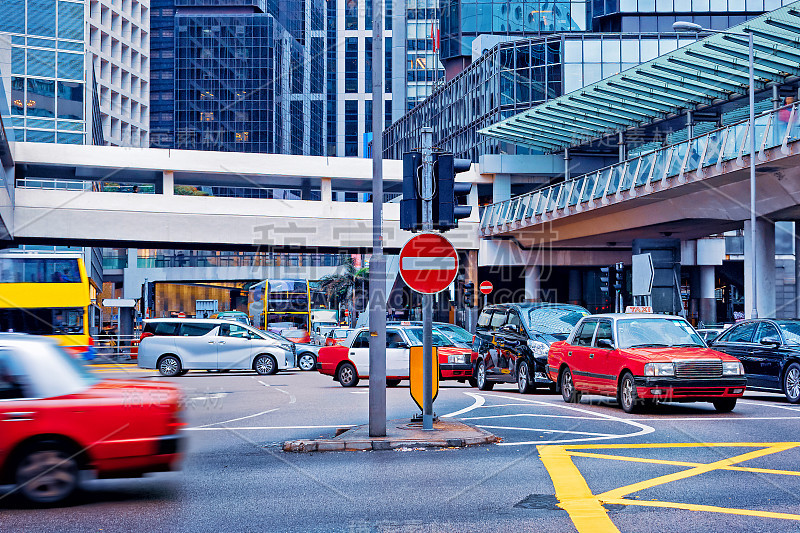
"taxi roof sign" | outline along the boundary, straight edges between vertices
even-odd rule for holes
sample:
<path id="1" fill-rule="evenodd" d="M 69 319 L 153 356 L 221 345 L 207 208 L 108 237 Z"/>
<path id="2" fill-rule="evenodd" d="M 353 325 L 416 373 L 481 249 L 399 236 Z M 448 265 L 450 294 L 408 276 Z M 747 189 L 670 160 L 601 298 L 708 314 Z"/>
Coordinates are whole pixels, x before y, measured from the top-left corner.
<path id="1" fill-rule="evenodd" d="M 647 313 L 652 314 L 653 312 L 652 306 L 627 306 L 625 310 L 625 314 L 642 313 Z"/>

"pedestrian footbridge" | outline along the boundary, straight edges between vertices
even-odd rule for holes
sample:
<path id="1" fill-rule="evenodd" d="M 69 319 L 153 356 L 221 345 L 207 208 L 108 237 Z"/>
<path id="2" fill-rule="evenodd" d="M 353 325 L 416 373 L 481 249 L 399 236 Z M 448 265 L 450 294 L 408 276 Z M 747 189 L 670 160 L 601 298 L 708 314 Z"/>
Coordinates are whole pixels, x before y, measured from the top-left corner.
<path id="1" fill-rule="evenodd" d="M 665 237 L 692 239 L 740 227 L 750 217 L 749 152 L 749 120 L 735 123 L 660 149 L 639 154 L 622 162 L 485 207 L 480 223 L 480 232 L 484 238 L 516 239 L 522 246 L 596 247 L 610 244 L 627 245 L 635 238 Z M 800 110 L 797 103 L 757 115 L 755 121 L 757 177 L 756 210 L 759 216 L 773 220 L 800 220 Z"/>

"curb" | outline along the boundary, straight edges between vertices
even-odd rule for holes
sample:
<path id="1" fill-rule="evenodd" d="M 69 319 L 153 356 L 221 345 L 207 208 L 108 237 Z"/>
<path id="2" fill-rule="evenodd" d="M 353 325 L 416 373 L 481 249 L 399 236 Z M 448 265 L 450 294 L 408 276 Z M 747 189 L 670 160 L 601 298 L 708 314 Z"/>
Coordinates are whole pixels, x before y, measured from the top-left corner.
<path id="1" fill-rule="evenodd" d="M 425 440 L 419 439 L 404 439 L 380 437 L 371 439 L 354 438 L 350 439 L 345 438 L 285 441 L 283 445 L 283 452 L 303 453 L 335 451 L 369 451 L 390 450 L 404 448 L 457 448 L 490 444 L 500 440 L 497 436 L 479 428 L 467 426 L 470 431 L 479 435 L 457 438 L 434 438 Z M 341 434 L 346 437 L 347 432 Z"/>

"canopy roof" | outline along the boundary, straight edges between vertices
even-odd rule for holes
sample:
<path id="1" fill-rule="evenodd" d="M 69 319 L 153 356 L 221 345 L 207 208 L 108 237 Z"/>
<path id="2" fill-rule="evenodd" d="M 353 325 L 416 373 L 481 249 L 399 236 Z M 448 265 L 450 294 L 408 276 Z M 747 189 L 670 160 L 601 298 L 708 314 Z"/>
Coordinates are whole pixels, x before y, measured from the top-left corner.
<path id="1" fill-rule="evenodd" d="M 725 33 L 717 33 L 570 93 L 551 100 L 483 129 L 479 133 L 517 144 L 527 145 L 547 153 L 582 144 L 621 131 L 658 121 L 685 111 L 701 108 L 747 95 L 749 81 L 748 32 L 754 35 L 756 93 L 772 83 L 782 84 L 800 75 L 800 0 L 728 29 Z"/>

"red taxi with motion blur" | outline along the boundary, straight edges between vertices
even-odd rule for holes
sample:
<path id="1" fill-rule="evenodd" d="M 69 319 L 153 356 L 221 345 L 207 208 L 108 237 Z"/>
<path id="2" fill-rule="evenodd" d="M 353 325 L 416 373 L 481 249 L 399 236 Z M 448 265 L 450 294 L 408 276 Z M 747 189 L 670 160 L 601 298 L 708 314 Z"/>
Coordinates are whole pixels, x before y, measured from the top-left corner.
<path id="1" fill-rule="evenodd" d="M 331 376 L 344 387 L 356 386 L 360 379 L 366 379 L 369 375 L 369 342 L 370 336 L 368 328 L 361 328 L 352 332 L 342 344 L 337 346 L 327 346 L 320 348 L 317 358 L 317 368 L 320 373 Z M 387 386 L 396 386 L 403 380 L 409 379 L 410 369 L 410 360 L 409 347 L 414 346 L 422 346 L 422 326 L 387 326 L 386 335 L 386 364 Z M 457 347 L 445 336 L 434 328 L 433 333 L 433 346 L 437 347 L 440 366 L 440 379 L 445 380 L 464 380 L 472 376 L 471 356 L 472 352 L 471 348 Z"/>
<path id="2" fill-rule="evenodd" d="M 583 393 L 597 394 L 616 397 L 622 409 L 629 413 L 636 411 L 641 405 L 662 402 L 712 402 L 717 411 L 730 412 L 745 391 L 746 381 L 742 364 L 736 358 L 706 347 L 704 342 L 688 322 L 680 317 L 649 314 L 603 314 L 585 317 L 576 325 L 568 340 L 554 343 L 549 350 L 547 371 L 550 378 L 559 384 L 565 402 L 579 402 Z"/>
<path id="3" fill-rule="evenodd" d="M 37 504 L 55 504 L 68 498 L 79 488 L 79 470 L 94 470 L 98 478 L 138 477 L 145 473 L 173 470 L 180 459 L 181 395 L 177 388 L 166 383 L 101 379 L 71 357 L 54 340 L 20 334 L 0 334 L 0 485 L 15 485 L 14 492 Z"/>

